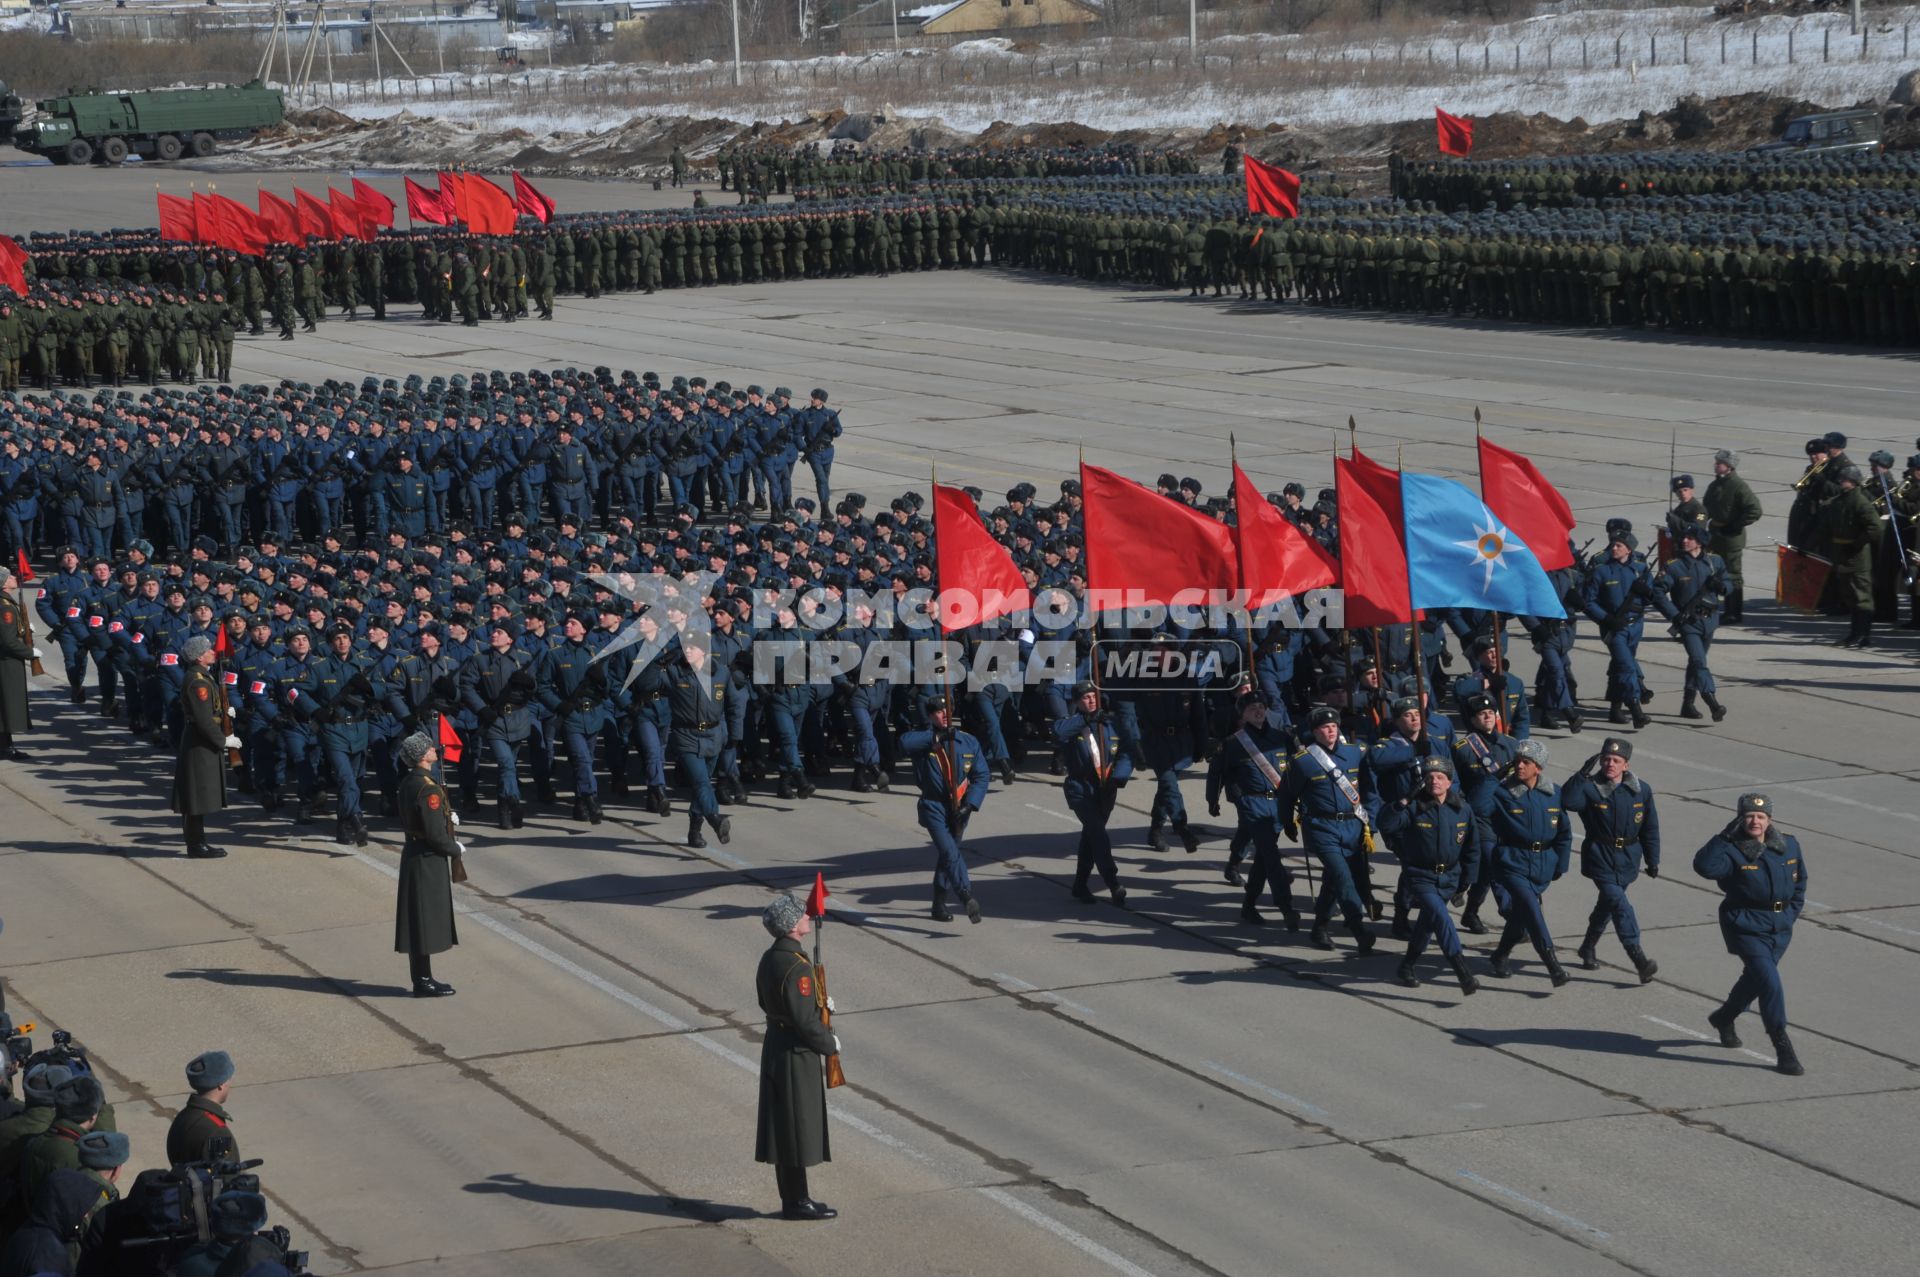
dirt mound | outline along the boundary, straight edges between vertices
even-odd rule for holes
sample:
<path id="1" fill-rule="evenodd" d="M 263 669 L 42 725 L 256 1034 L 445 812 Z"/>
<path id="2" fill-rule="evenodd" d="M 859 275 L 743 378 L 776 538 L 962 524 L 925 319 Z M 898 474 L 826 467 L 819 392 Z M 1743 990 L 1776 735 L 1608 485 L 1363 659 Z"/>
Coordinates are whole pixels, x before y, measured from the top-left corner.
<path id="1" fill-rule="evenodd" d="M 1016 125 L 997 121 L 972 140 L 972 145 L 990 149 L 1025 146 L 1048 148 L 1103 145 L 1112 135 L 1108 132 L 1077 123 L 1057 123 Z"/>

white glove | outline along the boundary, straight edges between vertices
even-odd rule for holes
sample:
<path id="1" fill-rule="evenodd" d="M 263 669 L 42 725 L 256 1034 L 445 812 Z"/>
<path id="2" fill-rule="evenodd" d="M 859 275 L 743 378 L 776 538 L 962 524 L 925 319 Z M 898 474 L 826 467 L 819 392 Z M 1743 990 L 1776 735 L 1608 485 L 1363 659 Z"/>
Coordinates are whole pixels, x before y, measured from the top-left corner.
<path id="1" fill-rule="evenodd" d="M 835 1035 L 833 1035 L 833 1049 L 832 1054 L 837 1055 L 841 1053 L 840 1039 Z"/>
<path id="2" fill-rule="evenodd" d="M 463 842 L 456 841 L 456 846 L 457 854 L 463 858 L 467 851 L 467 848 Z"/>
<path id="3" fill-rule="evenodd" d="M 230 735 L 226 736 L 223 742 L 225 748 L 232 750 L 242 748 L 242 741 L 235 735 Z"/>
<path id="4" fill-rule="evenodd" d="M 826 1008 L 830 1015 L 835 1013 L 836 1009 L 834 1000 L 832 996 L 828 995 L 826 1002 Z"/>
<path id="5" fill-rule="evenodd" d="M 42 650 L 36 647 L 32 649 L 32 658 L 37 660 L 42 658 L 44 654 Z"/>
<path id="6" fill-rule="evenodd" d="M 461 822 L 457 811 L 450 811 L 449 814 L 452 826 L 456 828 L 460 826 Z"/>

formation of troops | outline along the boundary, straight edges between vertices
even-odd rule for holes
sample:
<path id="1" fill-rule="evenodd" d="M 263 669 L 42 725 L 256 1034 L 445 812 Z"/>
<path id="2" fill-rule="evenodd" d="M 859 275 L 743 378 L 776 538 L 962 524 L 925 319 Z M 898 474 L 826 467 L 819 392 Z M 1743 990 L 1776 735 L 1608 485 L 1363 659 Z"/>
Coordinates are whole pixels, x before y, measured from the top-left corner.
<path id="1" fill-rule="evenodd" d="M 192 856 L 219 856 L 204 827 L 234 788 L 303 825 L 331 813 L 336 841 L 365 844 L 374 819 L 398 820 L 439 893 L 458 877 L 461 815 L 519 829 L 533 805 L 566 805 L 575 821 L 685 817 L 687 846 L 726 839 L 750 793 L 807 801 L 837 774 L 857 793 L 907 788 L 936 855 L 931 916 L 982 918 L 962 854 L 970 816 L 1034 766 L 1059 774 L 1083 828 L 1075 894 L 1090 901 L 1095 871 L 1116 903 L 1125 899 L 1106 829 L 1120 784 L 1151 787 L 1150 849 L 1198 848 L 1179 779 L 1204 768 L 1210 808 L 1226 798 L 1238 814 L 1226 873 L 1244 888 L 1241 920 L 1259 926 L 1265 891 L 1291 926 L 1304 925 L 1279 838 L 1297 839 L 1319 869 L 1310 939 L 1330 949 L 1335 914 L 1363 953 L 1387 909 L 1410 946 L 1404 981 L 1430 938 L 1474 987 L 1437 897 L 1457 902 L 1470 933 L 1491 893 L 1506 920 L 1491 970 L 1503 976 L 1524 939 L 1557 983 L 1565 976 L 1536 904 L 1572 850 L 1574 798 L 1503 808 L 1514 781 L 1553 798 L 1539 727 L 1580 731 L 1601 702 L 1610 728 L 1646 726 L 1652 701 L 1638 658 L 1650 624 L 1663 622 L 1688 659 L 1679 718 L 1726 716 L 1708 661 L 1718 627 L 1741 620 L 1741 554 L 1760 505 L 1724 451 L 1703 494 L 1681 474 L 1663 527 L 1608 522 L 1605 548 L 1556 575 L 1568 620 L 1431 611 L 1418 627 L 1352 631 L 1277 622 L 1252 636 L 1241 665 L 1197 690 L 1092 684 L 1086 633 L 1032 618 L 1033 639 L 1078 643 L 1078 677 L 1011 688 L 999 682 L 939 695 L 862 670 L 817 683 L 774 676 L 790 639 L 879 643 L 905 632 L 861 601 L 935 587 L 932 524 L 920 492 L 878 503 L 832 489 L 832 457 L 843 428 L 828 394 L 598 368 L 336 383 L 15 396 L 0 401 L 1 478 L 48 498 L 8 506 L 6 554 L 41 561 L 38 650 L 5 574 L 15 637 L 0 661 L 20 673 L 33 656 L 64 675 L 70 698 L 181 760 L 174 798 Z M 980 511 L 1032 587 L 1086 587 L 1078 483 L 1019 484 Z M 1657 834 L 1591 822 L 1653 819 L 1651 791 L 1624 773 L 1632 742 L 1613 734 L 1567 784 L 1646 798 L 1593 804 L 1587 839 L 1657 862 Z M 1854 525 L 1860 477 L 1832 436 L 1801 489 L 1813 542 L 1838 548 Z M 1644 977 L 1652 975 L 1624 896 L 1632 865 L 1585 854 L 1582 871 L 1603 884 L 1581 961 L 1611 925 Z M 415 959 L 416 994 L 444 996 L 425 960 L 453 943 L 451 905 L 412 911 L 396 945 Z M 1289 482 L 1267 499 L 1337 556 L 1340 527 L 1331 492 Z M 1428 848 L 1432 882 L 1420 879 L 1414 841 L 1442 836 L 1407 811 L 1429 800 L 1453 813 L 1456 857 Z M 1580 628 L 1591 625 L 1608 653 L 1603 688 L 1582 693 L 1574 662 Z M 1228 522 L 1232 504 L 1169 472 L 1158 491 Z M 1406 851 L 1391 903 L 1376 899 L 1370 853 Z M 971 654 L 1021 633 L 1006 619 L 950 634 Z M 144 504 L 128 505 L 129 475 L 172 474 Z M 1539 654 L 1530 687 L 1506 666 L 1515 640 Z M 828 629 L 802 624 L 823 603 L 845 614 Z"/>

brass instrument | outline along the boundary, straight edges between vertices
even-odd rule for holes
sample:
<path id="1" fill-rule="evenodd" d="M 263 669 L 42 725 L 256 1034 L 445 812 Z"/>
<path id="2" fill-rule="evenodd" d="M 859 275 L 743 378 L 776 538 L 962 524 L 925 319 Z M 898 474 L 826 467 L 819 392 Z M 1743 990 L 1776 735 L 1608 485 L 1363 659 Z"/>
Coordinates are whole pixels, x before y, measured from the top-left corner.
<path id="1" fill-rule="evenodd" d="M 1800 491 L 1820 475 L 1828 462 L 1824 459 L 1810 464 L 1802 477 L 1793 484 L 1793 490 Z"/>

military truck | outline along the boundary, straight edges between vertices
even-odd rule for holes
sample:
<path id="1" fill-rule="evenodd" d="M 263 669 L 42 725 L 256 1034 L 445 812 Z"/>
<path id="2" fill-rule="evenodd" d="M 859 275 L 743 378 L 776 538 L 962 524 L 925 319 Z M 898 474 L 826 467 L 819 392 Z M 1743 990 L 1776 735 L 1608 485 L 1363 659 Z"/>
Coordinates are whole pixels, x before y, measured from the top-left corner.
<path id="1" fill-rule="evenodd" d="M 282 92 L 255 81 L 245 85 L 130 93 L 76 92 L 35 102 L 35 114 L 27 119 L 22 101 L 0 84 L 0 141 L 11 140 L 16 149 L 47 156 L 55 164 L 122 163 L 131 155 L 168 162 L 189 155 L 203 158 L 214 153 L 219 141 L 243 138 L 284 119 Z"/>

